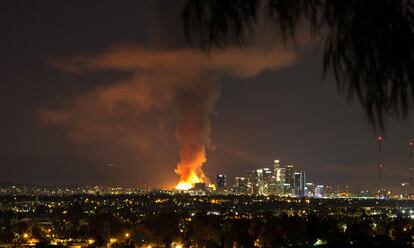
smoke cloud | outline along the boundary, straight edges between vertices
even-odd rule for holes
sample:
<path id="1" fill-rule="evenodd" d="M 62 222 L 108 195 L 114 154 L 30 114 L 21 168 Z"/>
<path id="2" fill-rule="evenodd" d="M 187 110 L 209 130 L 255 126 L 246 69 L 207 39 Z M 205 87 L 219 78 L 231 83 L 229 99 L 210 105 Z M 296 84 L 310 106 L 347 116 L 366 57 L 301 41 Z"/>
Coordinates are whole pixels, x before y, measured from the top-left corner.
<path id="1" fill-rule="evenodd" d="M 276 70 L 294 63 L 296 56 L 292 50 L 278 47 L 264 50 L 254 49 L 215 50 L 208 55 L 196 49 L 183 49 L 163 51 L 146 49 L 135 45 L 121 45 L 92 56 L 79 56 L 53 61 L 52 65 L 67 73 L 83 73 L 112 70 L 129 72 L 127 78 L 99 88 L 79 97 L 57 109 L 43 109 L 39 111 L 40 120 L 44 125 L 62 128 L 70 139 L 79 142 L 102 140 L 131 145 L 142 151 L 156 149 L 155 145 L 163 139 L 162 131 L 170 124 L 171 116 L 175 119 L 175 134 L 178 142 L 180 160 L 175 171 L 180 177 L 181 188 L 187 188 L 198 182 L 209 182 L 201 167 L 207 161 L 206 151 L 213 148 L 211 141 L 211 119 L 214 114 L 214 108 L 220 96 L 220 80 L 225 76 L 241 78 L 253 77 L 266 70 Z"/>

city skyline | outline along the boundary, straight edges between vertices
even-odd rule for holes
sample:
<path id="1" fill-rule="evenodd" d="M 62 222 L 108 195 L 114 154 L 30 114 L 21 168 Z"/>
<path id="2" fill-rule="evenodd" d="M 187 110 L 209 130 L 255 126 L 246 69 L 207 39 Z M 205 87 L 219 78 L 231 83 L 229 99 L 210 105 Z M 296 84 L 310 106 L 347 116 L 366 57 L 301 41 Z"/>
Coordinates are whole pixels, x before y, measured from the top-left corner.
<path id="1" fill-rule="evenodd" d="M 316 180 L 308 180 L 307 176 L 312 174 L 295 167 L 293 163 L 283 163 L 278 159 L 274 159 L 273 164 L 263 167 L 250 168 L 244 173 L 236 174 L 235 178 L 228 178 L 226 174 L 206 175 L 208 181 L 197 183 L 188 188 L 182 189 L 176 189 L 178 192 L 182 191 L 183 193 L 196 191 L 224 194 L 249 195 L 262 195 L 308 197 L 325 197 L 332 194 L 332 196 L 351 197 L 359 196 L 368 197 L 391 197 L 404 198 L 409 197 L 413 194 L 414 168 L 409 169 L 408 176 L 395 185 L 387 186 L 383 185 L 384 176 L 383 168 L 383 164 L 377 165 L 375 176 L 377 180 L 374 185 L 362 185 L 336 184 L 326 185 Z M 176 186 L 161 188 L 148 185 L 134 185 L 127 187 L 118 185 L 66 184 L 68 185 L 60 184 L 53 185 L 41 184 L 27 184 L 8 182 L 0 182 L 0 188 L 9 187 L 18 187 L 39 188 L 56 188 L 66 187 L 83 189 L 84 188 L 104 187 L 109 189 L 126 191 L 145 190 L 143 191 L 172 190 Z M 379 152 L 383 144 L 379 143 Z M 410 142 L 408 147 L 412 148 L 412 143 Z M 383 137 L 376 139 L 383 141 Z M 107 166 L 115 166 L 113 163 Z M 9 194 L 6 189 L 4 193 Z"/>

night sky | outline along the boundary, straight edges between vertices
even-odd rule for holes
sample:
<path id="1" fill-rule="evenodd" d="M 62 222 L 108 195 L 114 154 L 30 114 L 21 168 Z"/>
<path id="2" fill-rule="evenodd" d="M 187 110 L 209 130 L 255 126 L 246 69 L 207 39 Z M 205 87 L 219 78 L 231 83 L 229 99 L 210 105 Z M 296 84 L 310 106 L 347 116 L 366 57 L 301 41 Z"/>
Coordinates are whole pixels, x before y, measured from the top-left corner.
<path id="1" fill-rule="evenodd" d="M 174 169 L 179 160 L 175 130 L 177 119 L 168 99 L 170 80 L 198 86 L 205 78 L 217 85 L 219 92 L 211 119 L 212 128 L 211 144 L 204 170 L 212 180 L 217 173 L 227 174 L 229 178 L 243 176 L 248 169 L 271 166 L 273 159 L 280 159 L 283 165 L 289 163 L 306 172 L 309 181 L 321 184 L 374 186 L 376 182 L 376 167 L 381 160 L 384 165 L 384 184 L 394 188 L 407 179 L 410 166 L 408 143 L 414 136 L 414 119 L 402 120 L 387 118 L 384 131 L 379 132 L 369 125 L 364 111 L 357 101 L 349 103 L 337 91 L 335 81 L 329 76 L 323 81 L 321 42 L 309 41 L 300 35 L 297 47 L 283 46 L 278 41 L 270 42 L 268 37 L 259 37 L 258 45 L 251 51 L 240 49 L 212 52 L 211 57 L 187 45 L 181 31 L 180 3 L 167 1 L 80 1 L 1 1 L 0 6 L 0 28 L 2 35 L 0 42 L 0 113 L 2 117 L 0 125 L 0 182 L 29 183 L 47 185 L 69 185 L 88 184 L 134 186 L 172 187 L 179 181 Z M 96 100 L 100 94 L 109 94 L 109 99 L 118 92 L 122 96 L 131 96 L 133 104 L 116 104 L 116 114 L 107 114 L 107 104 L 113 100 Z M 132 78 L 139 81 L 144 78 L 164 96 L 148 100 L 141 97 L 146 88 L 129 83 Z M 385 137 L 382 155 L 378 153 L 376 137 L 379 133 Z M 140 69 L 130 70 L 138 64 Z"/>

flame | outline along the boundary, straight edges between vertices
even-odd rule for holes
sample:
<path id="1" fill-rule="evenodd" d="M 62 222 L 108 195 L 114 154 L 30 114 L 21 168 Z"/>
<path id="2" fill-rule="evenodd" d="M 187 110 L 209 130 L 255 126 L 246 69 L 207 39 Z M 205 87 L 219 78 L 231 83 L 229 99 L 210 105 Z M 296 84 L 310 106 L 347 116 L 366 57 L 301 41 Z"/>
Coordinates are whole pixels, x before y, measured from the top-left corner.
<path id="1" fill-rule="evenodd" d="M 203 181 L 199 176 L 198 177 L 194 171 L 191 171 L 189 176 L 184 180 L 180 180 L 176 187 L 177 190 L 189 190 L 194 187 L 195 184 L 198 183 L 203 182 Z"/>
<path id="2" fill-rule="evenodd" d="M 192 189 L 196 183 L 208 183 L 209 181 L 202 169 L 203 164 L 207 161 L 206 148 L 213 148 L 210 141 L 211 133 L 211 118 L 210 116 L 213 112 L 214 106 L 219 96 L 219 92 L 220 88 L 217 82 L 200 80 L 193 83 L 189 87 L 182 89 L 176 100 L 176 104 L 178 120 L 176 131 L 176 137 L 179 144 L 179 154 L 180 160 L 174 172 L 180 176 L 180 180 L 175 189 Z"/>
<path id="3" fill-rule="evenodd" d="M 188 190 L 194 187 L 195 183 L 209 182 L 208 178 L 207 178 L 202 170 L 202 166 L 206 161 L 205 145 L 201 145 L 197 152 L 193 153 L 194 151 L 193 149 L 189 153 L 188 150 L 184 149 L 180 151 L 181 161 L 179 162 L 175 171 L 180 176 L 180 180 L 176 187 L 177 190 Z"/>
<path id="4" fill-rule="evenodd" d="M 176 189 L 179 190 L 189 190 L 193 188 L 195 183 L 196 183 L 200 182 L 198 177 L 193 178 L 195 179 L 191 179 L 188 181 L 182 181 L 181 183 L 181 181 L 177 184 Z"/>

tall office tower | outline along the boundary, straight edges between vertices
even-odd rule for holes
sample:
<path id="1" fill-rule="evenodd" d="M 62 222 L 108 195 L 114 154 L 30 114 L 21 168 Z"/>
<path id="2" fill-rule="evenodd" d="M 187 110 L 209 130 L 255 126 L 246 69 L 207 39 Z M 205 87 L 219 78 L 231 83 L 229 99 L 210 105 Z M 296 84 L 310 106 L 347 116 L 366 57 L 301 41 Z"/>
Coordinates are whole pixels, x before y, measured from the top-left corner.
<path id="1" fill-rule="evenodd" d="M 225 191 L 226 187 L 226 175 L 224 175 L 220 174 L 216 176 L 216 183 L 217 191 L 221 192 Z"/>
<path id="2" fill-rule="evenodd" d="M 274 160 L 274 162 L 272 170 L 272 175 L 269 184 L 269 189 L 268 193 L 274 195 L 279 195 L 284 194 L 284 190 L 285 178 L 286 169 L 284 168 L 280 168 L 280 161 L 278 160 Z"/>
<path id="3" fill-rule="evenodd" d="M 314 197 L 315 193 L 315 185 L 313 183 L 307 182 L 306 185 L 305 191 L 305 195 L 308 197 Z"/>
<path id="4" fill-rule="evenodd" d="M 236 194 L 248 194 L 249 192 L 248 182 L 247 178 L 243 177 L 236 177 L 235 180 L 235 185 L 234 190 Z"/>
<path id="5" fill-rule="evenodd" d="M 262 169 L 257 169 L 256 172 L 256 180 L 257 194 L 262 195 L 266 194 L 265 193 L 265 185 L 264 170 Z"/>
<path id="6" fill-rule="evenodd" d="M 247 182 L 248 186 L 248 194 L 256 194 L 258 193 L 257 184 L 257 180 L 256 171 L 254 170 L 249 170 L 246 175 Z"/>
<path id="7" fill-rule="evenodd" d="M 305 173 L 303 172 L 295 172 L 294 175 L 294 191 L 295 195 L 299 197 L 303 197 L 305 193 L 305 186 L 306 182 Z"/>
<path id="8" fill-rule="evenodd" d="M 286 166 L 285 181 L 285 194 L 293 194 L 294 180 L 294 169 L 293 165 L 288 165 Z"/>
<path id="9" fill-rule="evenodd" d="M 272 176 L 273 174 L 271 169 L 269 168 L 263 168 L 263 169 L 264 189 L 263 193 L 264 195 L 268 195 L 272 194 L 271 185 L 272 187 Z"/>
<path id="10" fill-rule="evenodd" d="M 270 190 L 271 181 L 272 175 L 272 171 L 268 168 L 261 168 L 256 170 L 256 180 L 257 194 L 262 195 L 268 195 Z"/>
<path id="11" fill-rule="evenodd" d="M 280 160 L 274 160 L 273 169 L 280 168 Z"/>
<path id="12" fill-rule="evenodd" d="M 277 168 L 274 173 L 274 177 L 275 187 L 274 194 L 279 195 L 285 194 L 285 182 L 286 172 L 286 168 Z"/>
<path id="13" fill-rule="evenodd" d="M 318 197 L 319 198 L 323 197 L 325 193 L 324 190 L 324 185 L 316 185 L 315 190 L 314 197 Z"/>

